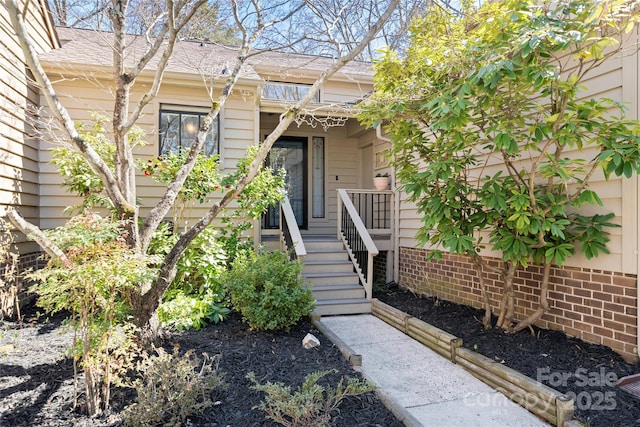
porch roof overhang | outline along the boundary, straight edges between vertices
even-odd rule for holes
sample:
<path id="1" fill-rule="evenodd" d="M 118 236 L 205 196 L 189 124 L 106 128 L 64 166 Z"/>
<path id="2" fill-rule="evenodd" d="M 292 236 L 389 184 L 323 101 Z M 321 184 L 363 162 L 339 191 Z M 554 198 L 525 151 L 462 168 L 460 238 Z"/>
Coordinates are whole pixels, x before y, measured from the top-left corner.
<path id="1" fill-rule="evenodd" d="M 304 113 L 325 117 L 331 116 L 335 117 L 354 118 L 356 114 L 356 112 L 351 104 L 321 103 L 310 103 L 301 111 Z M 288 104 L 281 101 L 260 99 L 259 109 L 261 113 L 270 113 L 281 114 L 285 112 L 286 108 L 294 104 Z"/>

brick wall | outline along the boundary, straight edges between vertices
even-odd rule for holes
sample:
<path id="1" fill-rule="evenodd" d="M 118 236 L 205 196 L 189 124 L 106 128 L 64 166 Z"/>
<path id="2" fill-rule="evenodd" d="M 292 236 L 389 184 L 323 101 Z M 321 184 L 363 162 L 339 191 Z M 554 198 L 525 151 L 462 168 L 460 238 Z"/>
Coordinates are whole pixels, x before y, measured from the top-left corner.
<path id="1" fill-rule="evenodd" d="M 18 259 L 18 264 L 17 268 L 19 274 L 23 274 L 30 269 L 37 269 L 43 267 L 46 262 L 39 251 L 34 253 L 22 254 Z M 13 317 L 16 315 L 15 304 L 11 304 L 15 299 L 15 294 L 7 289 L 0 289 L 0 296 L 3 302 L 0 308 L 0 318 L 6 317 Z M 22 280 L 19 281 L 17 292 L 20 306 L 23 306 L 27 304 L 32 300 L 33 296 L 27 292 L 29 284 Z M 0 265 L 0 275 L 5 276 L 7 265 Z"/>
<path id="2" fill-rule="evenodd" d="M 551 308 L 536 324 L 543 328 L 561 330 L 572 336 L 578 337 L 588 342 L 606 345 L 622 355 L 628 360 L 638 360 L 637 337 L 637 276 L 633 275 L 585 268 L 563 267 L 551 269 L 548 300 Z M 445 254 L 441 260 L 426 260 L 427 251 L 423 249 L 400 247 L 399 278 L 400 285 L 428 295 L 459 303 L 481 308 L 481 297 L 476 271 L 469 257 Z M 541 267 L 531 266 L 526 269 L 517 269 L 514 285 L 517 320 L 528 315 L 537 308 L 539 284 L 542 279 Z M 498 274 L 484 272 L 493 309 L 499 307 L 502 286 Z M 491 265 L 500 266 L 500 260 L 490 260 Z"/>
<path id="3" fill-rule="evenodd" d="M 374 283 L 378 282 L 382 283 L 386 283 L 386 271 L 387 251 L 380 251 L 378 255 L 373 258 L 374 275 L 373 280 Z"/>

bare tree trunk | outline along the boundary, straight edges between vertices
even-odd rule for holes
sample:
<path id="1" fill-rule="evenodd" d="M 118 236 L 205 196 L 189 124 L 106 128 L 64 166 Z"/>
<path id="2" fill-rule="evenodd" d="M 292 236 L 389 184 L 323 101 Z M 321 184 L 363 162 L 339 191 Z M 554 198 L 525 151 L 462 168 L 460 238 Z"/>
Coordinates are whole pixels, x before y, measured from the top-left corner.
<path id="1" fill-rule="evenodd" d="M 538 309 L 525 319 L 521 321 L 513 328 L 512 332 L 518 332 L 532 325 L 544 315 L 549 310 L 548 295 L 549 279 L 550 275 L 551 263 L 545 262 L 543 266 L 543 277 L 541 285 L 539 300 L 539 305 Z"/>
<path id="2" fill-rule="evenodd" d="M 224 194 L 221 200 L 213 205 L 205 215 L 180 237 L 178 241 L 166 256 L 157 278 L 148 291 L 132 300 L 135 317 L 134 322 L 139 326 L 146 326 L 159 304 L 162 296 L 175 276 L 177 263 L 187 247 L 217 216 L 258 174 L 271 148 L 276 141 L 292 124 L 303 107 L 313 100 L 320 89 L 332 76 L 361 53 L 389 18 L 400 0 L 393 0 L 389 5 L 387 10 L 369 30 L 367 34 L 356 47 L 344 56 L 335 59 L 332 65 L 320 75 L 303 98 L 288 108 L 280 117 L 280 121 L 276 127 L 265 139 L 261 144 L 256 156 L 250 164 L 246 173 L 238 182 L 235 188 Z"/>
<path id="3" fill-rule="evenodd" d="M 502 272 L 503 284 L 503 293 L 501 301 L 500 315 L 496 326 L 509 331 L 513 323 L 513 319 L 515 310 L 514 299 L 514 291 L 513 282 L 517 266 L 518 265 L 512 262 L 505 262 L 505 266 Z"/>
<path id="4" fill-rule="evenodd" d="M 500 309 L 498 319 L 496 323 L 496 327 L 500 328 L 504 328 L 505 321 L 506 317 L 507 307 L 507 302 L 508 296 L 505 288 L 507 287 L 505 285 L 503 281 L 503 289 L 502 296 L 499 309 Z"/>
<path id="5" fill-rule="evenodd" d="M 483 319 L 483 327 L 488 330 L 491 326 L 491 320 L 492 312 L 489 298 L 483 273 L 483 269 L 484 263 L 483 259 L 479 255 L 474 254 L 472 256 L 474 264 L 476 268 L 477 273 L 482 296 L 485 313 Z"/>

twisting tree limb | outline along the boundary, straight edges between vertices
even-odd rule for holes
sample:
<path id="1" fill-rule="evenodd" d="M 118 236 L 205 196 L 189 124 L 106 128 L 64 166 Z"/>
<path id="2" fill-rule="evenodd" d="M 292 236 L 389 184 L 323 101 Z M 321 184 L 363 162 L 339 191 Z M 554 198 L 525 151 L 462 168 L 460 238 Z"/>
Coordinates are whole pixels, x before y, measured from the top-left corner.
<path id="1" fill-rule="evenodd" d="M 250 164 L 246 173 L 238 182 L 235 188 L 225 193 L 221 200 L 214 204 L 203 217 L 181 236 L 176 244 L 166 256 L 156 281 L 147 292 L 143 294 L 137 303 L 136 311 L 138 324 L 143 325 L 147 323 L 157 307 L 159 300 L 175 276 L 175 270 L 178 260 L 187 247 L 217 216 L 258 174 L 270 150 L 275 142 L 288 128 L 294 121 L 297 115 L 307 104 L 313 100 L 320 89 L 332 76 L 361 53 L 389 18 L 398 4 L 400 0 L 392 0 L 384 14 L 380 16 L 375 24 L 371 26 L 367 34 L 356 47 L 347 54 L 334 60 L 333 64 L 320 75 L 304 97 L 289 107 L 280 117 L 279 123 L 261 144 L 256 156 Z"/>
<path id="2" fill-rule="evenodd" d="M 71 263 L 63 251 L 49 240 L 39 228 L 25 220 L 15 209 L 9 209 L 6 214 L 7 217 L 13 225 L 24 233 L 28 238 L 33 240 L 40 245 L 47 254 L 51 257 L 60 260 L 65 265 L 70 265 Z"/>
<path id="3" fill-rule="evenodd" d="M 23 13 L 15 0 L 6 0 L 5 3 L 9 12 L 12 24 L 16 30 L 22 49 L 25 54 L 25 59 L 33 74 L 52 113 L 60 121 L 73 144 L 105 184 L 105 190 L 113 202 L 118 213 L 128 215 L 135 212 L 135 206 L 128 202 L 126 198 L 119 189 L 117 181 L 112 171 L 109 167 L 88 142 L 79 135 L 69 114 L 58 98 L 51 82 L 44 71 L 39 61 L 31 40 L 28 35 Z"/>

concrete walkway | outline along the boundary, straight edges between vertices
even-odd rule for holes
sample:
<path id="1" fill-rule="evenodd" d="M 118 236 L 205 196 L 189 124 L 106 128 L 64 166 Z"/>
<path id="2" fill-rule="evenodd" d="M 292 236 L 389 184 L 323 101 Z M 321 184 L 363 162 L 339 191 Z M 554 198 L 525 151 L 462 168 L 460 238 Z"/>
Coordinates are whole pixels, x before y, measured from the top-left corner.
<path id="1" fill-rule="evenodd" d="M 345 351 L 350 351 L 362 357 L 362 365 L 359 369 L 365 377 L 379 386 L 381 395 L 390 405 L 395 414 L 408 426 L 472 427 L 510 427 L 549 426 L 545 422 L 471 375 L 461 367 L 447 360 L 428 348 L 372 315 L 353 315 L 347 316 L 322 317 L 317 324 L 320 330 Z"/>

